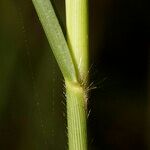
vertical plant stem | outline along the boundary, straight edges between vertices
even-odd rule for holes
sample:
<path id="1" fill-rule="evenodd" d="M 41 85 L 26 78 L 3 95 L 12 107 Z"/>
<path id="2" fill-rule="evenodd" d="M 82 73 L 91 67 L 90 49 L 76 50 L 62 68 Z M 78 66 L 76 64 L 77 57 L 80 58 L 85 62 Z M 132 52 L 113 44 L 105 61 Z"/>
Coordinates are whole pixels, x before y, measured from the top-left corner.
<path id="1" fill-rule="evenodd" d="M 42 25 L 45 32 L 50 45 L 53 52 L 64 77 L 66 86 L 67 110 L 68 134 L 69 150 L 87 150 L 87 137 L 86 120 L 87 116 L 86 111 L 87 92 L 86 90 L 87 86 L 88 64 L 88 24 L 87 20 L 88 16 L 88 0 L 66 0 L 67 28 L 67 33 L 68 43 L 65 39 L 61 28 L 59 22 L 57 18 L 50 0 L 32 0 Z"/>
<path id="2" fill-rule="evenodd" d="M 68 142 L 69 150 L 87 150 L 87 143 L 86 118 L 85 103 L 86 95 L 84 87 L 83 87 L 78 83 L 74 83 L 66 82 L 66 88 L 67 106 L 67 112 L 68 130 Z"/>
<path id="3" fill-rule="evenodd" d="M 74 58 L 76 64 L 79 71 L 80 76 L 80 80 L 84 82 L 87 80 L 88 68 L 88 28 L 88 0 L 66 0 L 66 18 L 67 32 L 67 36 L 68 44 Z"/>
<path id="4" fill-rule="evenodd" d="M 74 63 L 78 70 L 79 76 L 78 74 L 79 80 L 78 78 L 79 83 L 78 84 L 74 84 L 66 82 L 66 88 L 67 104 L 67 108 L 68 134 L 68 140 L 69 150 L 87 150 L 87 130 L 86 117 L 87 119 L 86 112 L 86 105 L 87 97 L 86 88 L 88 81 L 88 58 L 88 0 L 66 0 L 66 15 L 67 35 L 67 39 Z"/>

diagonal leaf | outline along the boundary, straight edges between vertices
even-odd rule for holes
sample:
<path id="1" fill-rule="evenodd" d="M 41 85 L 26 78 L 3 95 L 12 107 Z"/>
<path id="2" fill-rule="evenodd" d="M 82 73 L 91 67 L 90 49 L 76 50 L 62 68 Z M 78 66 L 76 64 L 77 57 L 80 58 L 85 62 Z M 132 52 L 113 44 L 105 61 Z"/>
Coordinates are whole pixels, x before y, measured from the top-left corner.
<path id="1" fill-rule="evenodd" d="M 64 36 L 58 20 L 55 13 L 52 5 L 50 1 L 51 0 L 32 0 L 38 15 L 45 32 L 52 50 L 55 56 L 59 66 L 63 75 L 66 80 L 75 81 L 75 83 L 78 79 L 77 74 L 78 76 L 71 54 Z"/>

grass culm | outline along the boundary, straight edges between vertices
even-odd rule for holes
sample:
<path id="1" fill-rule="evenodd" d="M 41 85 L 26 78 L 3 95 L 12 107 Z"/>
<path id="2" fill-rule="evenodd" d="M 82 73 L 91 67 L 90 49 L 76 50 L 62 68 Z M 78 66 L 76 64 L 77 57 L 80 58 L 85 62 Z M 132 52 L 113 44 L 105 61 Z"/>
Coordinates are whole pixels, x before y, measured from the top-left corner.
<path id="1" fill-rule="evenodd" d="M 87 150 L 87 128 L 86 130 L 87 106 L 86 104 L 88 97 L 87 89 L 88 85 L 88 68 L 89 64 L 88 57 L 88 0 L 66 0 L 66 21 L 67 41 L 65 38 L 58 20 L 56 16 L 55 12 L 50 0 L 32 0 L 39 18 L 48 40 L 51 48 L 53 52 L 64 78 L 66 90 L 67 114 L 67 118 L 68 140 L 68 144 L 69 150 Z"/>

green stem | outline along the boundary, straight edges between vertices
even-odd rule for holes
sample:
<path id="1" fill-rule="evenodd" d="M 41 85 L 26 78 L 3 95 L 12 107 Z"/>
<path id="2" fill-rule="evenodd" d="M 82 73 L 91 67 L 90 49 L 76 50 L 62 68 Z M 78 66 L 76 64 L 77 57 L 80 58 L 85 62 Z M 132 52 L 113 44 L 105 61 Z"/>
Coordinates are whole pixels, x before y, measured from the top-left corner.
<path id="1" fill-rule="evenodd" d="M 88 0 L 66 0 L 66 16 L 67 34 L 67 38 L 69 47 L 72 53 L 79 71 L 80 81 L 85 82 L 86 82 L 88 73 L 88 33 Z"/>
<path id="2" fill-rule="evenodd" d="M 68 132 L 69 150 L 87 150 L 87 140 L 86 117 L 87 119 L 86 111 L 86 107 L 87 95 L 86 90 L 87 86 L 88 64 L 88 31 L 87 12 L 88 0 L 66 0 L 67 20 L 67 32 L 68 44 L 64 37 L 63 33 L 56 16 L 50 0 L 32 0 L 46 35 L 52 50 L 54 54 L 59 66 L 65 80 L 66 89 L 67 107 L 67 112 Z"/>
<path id="3" fill-rule="evenodd" d="M 87 143 L 86 118 L 86 110 L 85 112 L 86 104 L 86 95 L 84 87 L 77 83 L 67 82 L 66 80 L 66 88 L 67 106 L 67 113 L 68 119 L 67 117 L 68 127 L 68 142 L 69 150 L 87 150 Z"/>
<path id="4" fill-rule="evenodd" d="M 78 79 L 79 83 L 75 84 L 66 82 L 66 86 L 67 106 L 67 110 L 68 132 L 69 150 L 87 150 L 87 131 L 86 117 L 87 119 L 86 112 L 87 107 L 86 109 L 87 103 L 86 105 L 87 97 L 86 88 L 88 81 L 88 49 L 88 0 L 66 0 L 66 15 L 67 35 L 67 39 L 68 43 L 72 56 L 75 65 L 78 69 L 78 74 L 79 72 Z"/>

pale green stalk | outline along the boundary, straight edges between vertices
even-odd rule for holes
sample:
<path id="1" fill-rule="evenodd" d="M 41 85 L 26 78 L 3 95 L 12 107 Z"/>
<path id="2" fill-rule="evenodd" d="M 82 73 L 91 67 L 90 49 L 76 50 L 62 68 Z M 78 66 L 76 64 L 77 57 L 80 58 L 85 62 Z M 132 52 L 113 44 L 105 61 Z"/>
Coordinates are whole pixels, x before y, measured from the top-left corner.
<path id="1" fill-rule="evenodd" d="M 86 115 L 86 105 L 87 97 L 86 88 L 87 84 L 88 64 L 88 33 L 87 28 L 88 30 L 87 23 L 87 0 L 66 0 L 67 20 L 67 28 L 69 48 L 65 39 L 57 18 L 51 3 L 50 0 L 32 0 L 36 10 L 45 32 L 50 45 L 52 49 L 65 80 L 66 89 L 67 107 L 67 111 L 68 133 L 68 142 L 69 150 L 87 150 L 87 141 L 86 120 L 87 116 Z"/>
<path id="2" fill-rule="evenodd" d="M 87 150 L 87 127 L 86 120 L 87 116 L 86 115 L 87 97 L 86 88 L 88 81 L 88 50 L 88 0 L 66 0 L 66 18 L 67 32 L 67 36 L 68 44 L 72 54 L 75 64 L 75 66 L 77 66 L 79 73 L 79 83 L 76 87 L 71 84 L 66 83 L 67 106 L 68 124 L 68 130 L 69 150 Z"/>
<path id="3" fill-rule="evenodd" d="M 86 98 L 87 94 L 84 87 L 83 87 L 78 83 L 73 84 L 75 83 L 66 82 L 66 88 L 67 106 L 67 113 L 68 131 L 68 142 L 69 150 L 87 150 L 87 139 L 86 122 L 86 117 L 87 119 L 86 112 Z"/>
<path id="4" fill-rule="evenodd" d="M 86 82 L 88 73 L 88 34 L 88 0 L 66 0 L 66 16 L 67 34 L 67 38 L 69 46 L 70 49 L 73 54 L 75 61 L 76 64 L 78 68 L 80 76 L 80 80 L 83 82 Z"/>

